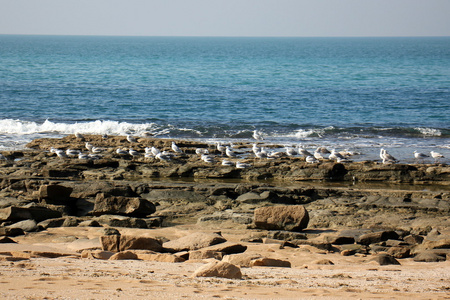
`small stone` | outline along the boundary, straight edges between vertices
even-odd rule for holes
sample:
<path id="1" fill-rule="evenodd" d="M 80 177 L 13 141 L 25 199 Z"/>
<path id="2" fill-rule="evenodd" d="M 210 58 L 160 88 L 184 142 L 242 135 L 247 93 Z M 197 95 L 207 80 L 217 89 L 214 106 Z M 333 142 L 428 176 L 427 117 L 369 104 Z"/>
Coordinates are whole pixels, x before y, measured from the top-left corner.
<path id="1" fill-rule="evenodd" d="M 214 261 L 197 269 L 193 275 L 193 277 L 218 277 L 232 279 L 242 279 L 242 274 L 239 267 L 229 263 L 220 261 Z"/>

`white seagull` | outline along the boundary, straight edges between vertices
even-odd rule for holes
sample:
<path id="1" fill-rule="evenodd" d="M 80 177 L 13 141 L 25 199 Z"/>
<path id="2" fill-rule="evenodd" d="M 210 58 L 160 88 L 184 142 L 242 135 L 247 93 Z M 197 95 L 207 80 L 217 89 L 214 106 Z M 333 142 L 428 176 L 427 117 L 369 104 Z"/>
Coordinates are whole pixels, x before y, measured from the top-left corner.
<path id="1" fill-rule="evenodd" d="M 171 144 L 172 150 L 176 153 L 183 153 L 183 151 L 177 146 L 175 142 L 172 142 L 172 146 Z"/>
<path id="2" fill-rule="evenodd" d="M 131 143 L 136 143 L 137 141 L 138 140 L 134 137 L 130 135 L 127 135 L 127 141 Z"/>
<path id="3" fill-rule="evenodd" d="M 119 155 L 128 155 L 129 153 L 129 152 L 123 149 L 118 148 L 117 150 L 116 148 L 116 153 Z"/>
<path id="4" fill-rule="evenodd" d="M 227 166 L 234 166 L 234 163 L 231 161 L 227 160 L 223 160 L 222 163 L 222 165 Z"/>
<path id="5" fill-rule="evenodd" d="M 85 146 L 88 151 L 92 151 L 92 149 L 94 146 L 88 142 L 87 143 L 86 141 Z"/>
<path id="6" fill-rule="evenodd" d="M 306 158 L 306 162 L 311 164 L 316 163 L 317 163 L 320 161 L 318 160 L 313 156 L 307 156 Z"/>
<path id="7" fill-rule="evenodd" d="M 220 155 L 224 155 L 224 154 L 226 151 L 226 146 L 222 145 L 219 143 L 217 145 L 217 150 L 222 154 Z"/>
<path id="8" fill-rule="evenodd" d="M 242 163 L 244 162 L 237 161 L 236 164 L 236 168 L 241 169 L 247 168 L 251 167 L 251 165 L 247 163 Z"/>
<path id="9" fill-rule="evenodd" d="M 298 154 L 296 150 L 294 148 L 290 147 L 286 147 L 285 149 L 287 156 L 291 157 L 296 155 Z"/>
<path id="10" fill-rule="evenodd" d="M 442 154 L 434 151 L 431 151 L 430 153 L 432 158 L 436 159 L 435 160 L 435 163 L 438 163 L 439 162 L 441 158 L 445 158 Z"/>
<path id="11" fill-rule="evenodd" d="M 430 156 L 416 151 L 412 152 L 414 153 L 414 157 L 415 157 L 417 161 L 422 161 L 422 163 L 424 159 Z"/>
<path id="12" fill-rule="evenodd" d="M 382 160 L 382 163 L 385 164 L 395 163 L 399 161 L 398 160 L 387 152 L 386 150 L 382 148 L 380 151 L 380 156 Z"/>
<path id="13" fill-rule="evenodd" d="M 330 154 L 329 159 L 338 161 L 339 160 L 340 162 L 345 159 L 341 154 L 334 149 L 333 149 Z"/>
<path id="14" fill-rule="evenodd" d="M 133 158 L 141 155 L 140 154 L 137 150 L 135 150 L 130 148 L 128 152 L 129 152 L 129 153 Z"/>
<path id="15" fill-rule="evenodd" d="M 195 152 L 196 154 L 201 156 L 201 155 L 205 154 L 209 154 L 209 150 L 205 148 L 196 148 Z"/>
<path id="16" fill-rule="evenodd" d="M 237 156 L 235 152 L 228 146 L 226 146 L 226 148 L 225 152 L 228 157 L 235 157 Z"/>
<path id="17" fill-rule="evenodd" d="M 298 152 L 299 154 L 305 157 L 309 156 L 313 156 L 313 154 L 312 154 L 308 151 L 300 146 L 299 145 Z"/>

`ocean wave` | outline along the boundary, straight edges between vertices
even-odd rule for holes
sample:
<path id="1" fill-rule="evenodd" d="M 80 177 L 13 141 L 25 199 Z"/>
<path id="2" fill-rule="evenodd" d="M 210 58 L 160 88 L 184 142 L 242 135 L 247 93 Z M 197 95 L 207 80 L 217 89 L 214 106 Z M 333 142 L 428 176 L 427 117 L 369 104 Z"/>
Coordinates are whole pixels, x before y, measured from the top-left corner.
<path id="1" fill-rule="evenodd" d="M 7 135 L 12 134 L 16 135 L 51 134 L 73 134 L 77 132 L 84 134 L 103 134 L 116 135 L 139 134 L 148 131 L 155 135 L 165 134 L 166 130 L 154 123 L 140 124 L 134 124 L 125 122 L 97 120 L 88 122 L 62 123 L 54 122 L 47 120 L 42 123 L 9 119 L 0 120 L 0 134 Z"/>
<path id="2" fill-rule="evenodd" d="M 414 129 L 418 131 L 424 136 L 442 136 L 442 131 L 438 129 L 433 128 L 429 128 L 418 127 Z"/>

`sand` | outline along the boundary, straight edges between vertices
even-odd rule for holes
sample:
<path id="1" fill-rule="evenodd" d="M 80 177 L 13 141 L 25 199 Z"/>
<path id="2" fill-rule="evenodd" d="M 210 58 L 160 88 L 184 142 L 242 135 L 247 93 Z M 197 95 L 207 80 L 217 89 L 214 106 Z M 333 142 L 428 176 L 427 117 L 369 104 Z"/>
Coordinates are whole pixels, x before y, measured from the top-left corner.
<path id="1" fill-rule="evenodd" d="M 99 246 L 98 237 L 102 232 L 100 228 L 70 228 L 52 228 L 43 232 L 29 233 L 25 236 L 13 238 L 20 244 L 0 244 L 0 252 L 15 251 L 46 251 L 64 253 L 71 256 L 52 258 L 32 258 L 20 261 L 0 261 L 0 299 L 147 299 L 151 298 L 168 299 L 379 299 L 450 299 L 450 261 L 435 263 L 414 262 L 411 258 L 399 260 L 402 265 L 393 265 L 381 266 L 371 260 L 371 255 L 342 256 L 338 253 L 328 253 L 311 246 L 301 246 L 297 248 L 286 247 L 282 249 L 275 244 L 242 243 L 248 246 L 246 253 L 257 253 L 266 257 L 289 260 L 293 268 L 261 267 L 241 268 L 243 279 L 203 278 L 191 277 L 195 270 L 210 260 L 188 261 L 181 263 L 170 263 L 130 260 L 111 261 L 79 258 L 78 249 Z M 122 233 L 146 236 L 174 238 L 195 231 L 209 231 L 195 225 L 181 226 L 153 229 L 141 229 L 119 228 Z M 222 235 L 229 241 L 239 241 L 249 231 L 227 229 L 222 231 Z M 325 259 L 332 261 L 334 265 L 323 265 L 318 262 Z"/>

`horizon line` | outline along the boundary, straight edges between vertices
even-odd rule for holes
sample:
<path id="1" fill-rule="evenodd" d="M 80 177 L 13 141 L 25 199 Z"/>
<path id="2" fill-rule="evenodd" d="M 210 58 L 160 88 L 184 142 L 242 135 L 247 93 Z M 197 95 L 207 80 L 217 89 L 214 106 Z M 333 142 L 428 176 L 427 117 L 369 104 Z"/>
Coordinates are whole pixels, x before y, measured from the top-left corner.
<path id="1" fill-rule="evenodd" d="M 105 35 L 97 34 L 39 34 L 17 33 L 0 33 L 0 36 L 33 36 L 76 37 L 156 37 L 179 38 L 439 38 L 450 37 L 450 35 L 400 35 L 396 36 L 382 35 L 370 35 L 366 36 L 360 35 L 355 35 L 329 36 L 265 36 L 261 36 L 257 35 L 253 36 L 244 36 L 222 35 L 212 36 L 214 35 L 125 35 L 103 34 Z"/>

